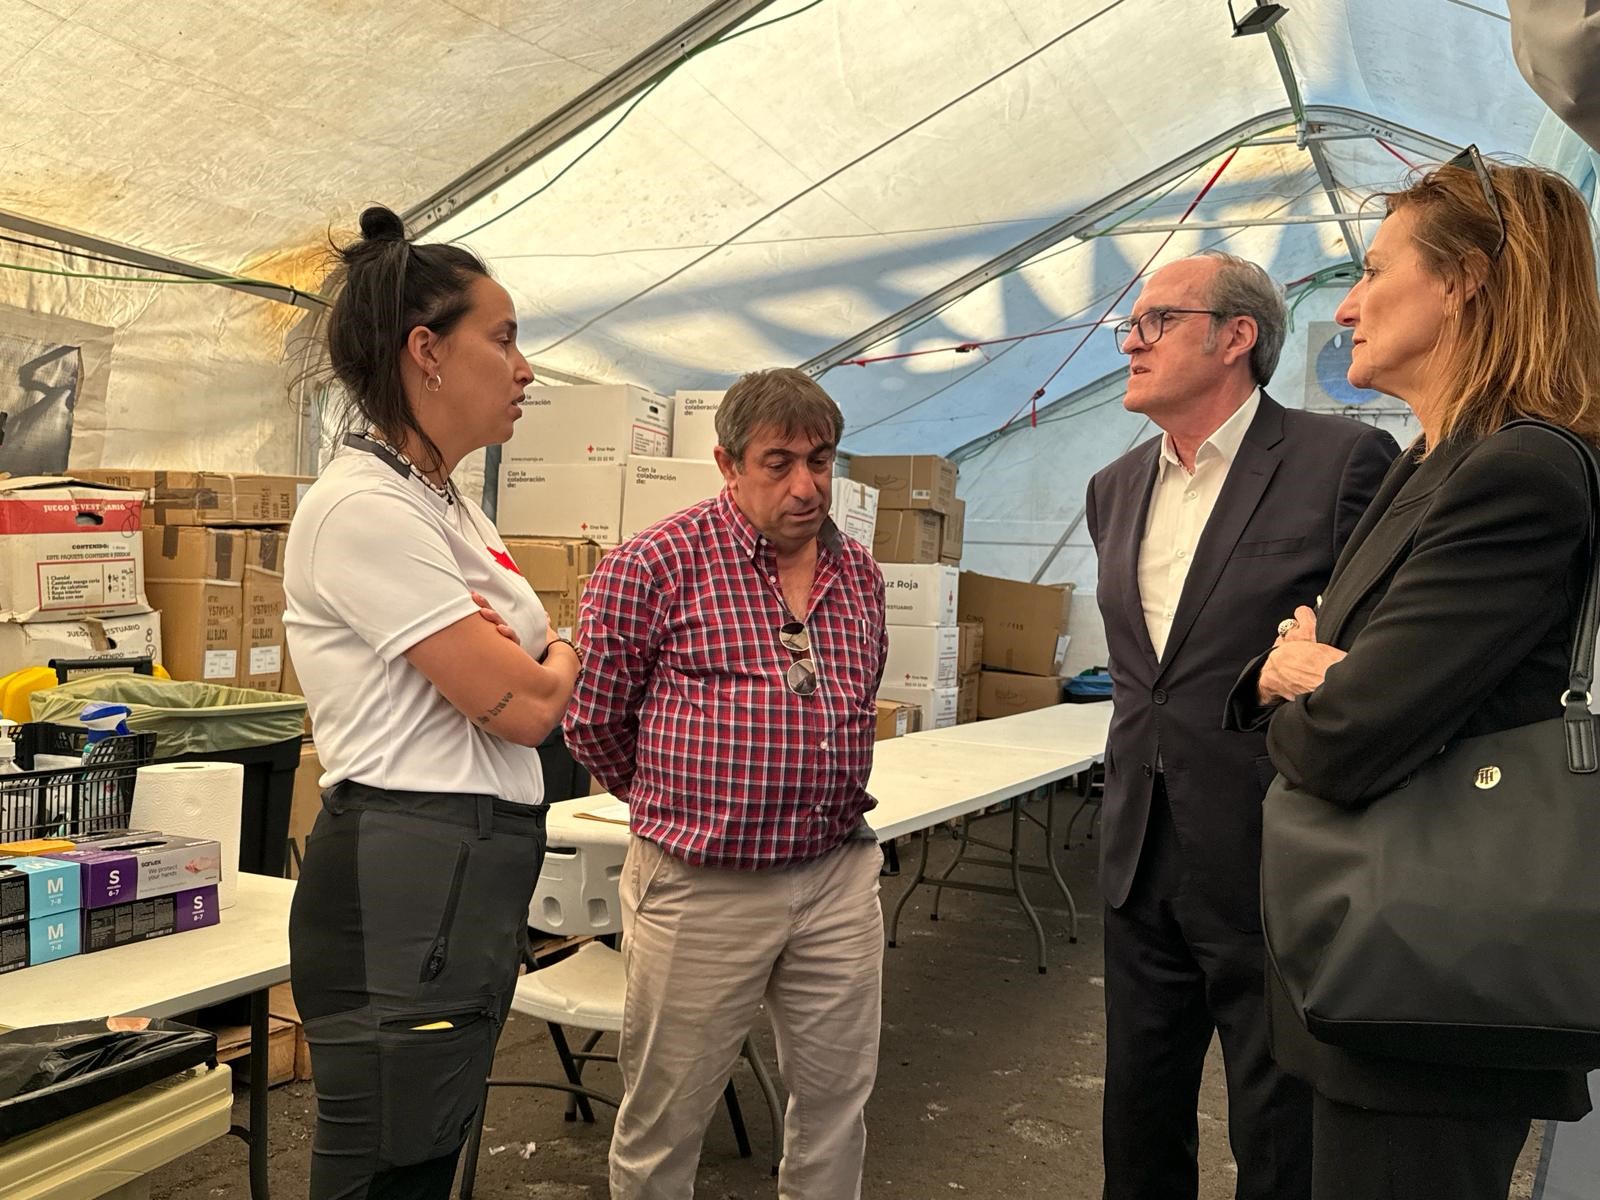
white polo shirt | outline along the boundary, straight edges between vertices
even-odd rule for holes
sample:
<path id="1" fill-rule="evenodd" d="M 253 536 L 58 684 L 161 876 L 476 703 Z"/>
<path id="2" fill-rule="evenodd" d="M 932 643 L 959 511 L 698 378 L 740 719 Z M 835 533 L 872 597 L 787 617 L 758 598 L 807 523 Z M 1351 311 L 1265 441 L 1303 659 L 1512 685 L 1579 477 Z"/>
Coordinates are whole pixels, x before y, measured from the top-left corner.
<path id="1" fill-rule="evenodd" d="M 405 652 L 431 635 L 478 612 L 470 593 L 483 595 L 528 648 L 543 647 L 549 620 L 535 593 L 515 568 L 500 537 L 480 507 L 461 496 L 454 505 L 372 453 L 346 447 L 310 489 L 293 520 L 285 555 L 286 637 L 314 724 L 324 787 L 348 780 L 390 790 L 486 794 L 529 805 L 543 802 L 543 780 L 537 749 L 514 744 L 478 728 L 404 658 Z"/>

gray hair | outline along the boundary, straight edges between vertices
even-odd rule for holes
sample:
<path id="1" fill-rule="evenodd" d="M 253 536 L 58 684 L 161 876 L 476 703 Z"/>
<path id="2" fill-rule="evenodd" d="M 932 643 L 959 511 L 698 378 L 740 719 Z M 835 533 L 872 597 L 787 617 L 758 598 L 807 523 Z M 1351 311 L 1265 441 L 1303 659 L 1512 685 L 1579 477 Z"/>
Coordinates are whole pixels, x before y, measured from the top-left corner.
<path id="1" fill-rule="evenodd" d="M 778 368 L 744 374 L 728 389 L 714 419 L 718 443 L 741 467 L 752 436 L 763 427 L 775 428 L 788 438 L 805 432 L 826 437 L 835 448 L 843 436 L 844 418 L 838 406 L 812 377 L 795 368 Z"/>
<path id="2" fill-rule="evenodd" d="M 1209 306 L 1225 316 L 1213 319 L 1213 330 L 1217 320 L 1241 315 L 1253 318 L 1257 327 L 1257 338 L 1250 355 L 1251 373 L 1257 385 L 1266 386 L 1276 369 L 1286 337 L 1287 313 L 1283 291 L 1261 266 L 1239 257 L 1216 250 L 1205 250 L 1194 257 L 1214 260 L 1218 265 L 1211 282 Z"/>

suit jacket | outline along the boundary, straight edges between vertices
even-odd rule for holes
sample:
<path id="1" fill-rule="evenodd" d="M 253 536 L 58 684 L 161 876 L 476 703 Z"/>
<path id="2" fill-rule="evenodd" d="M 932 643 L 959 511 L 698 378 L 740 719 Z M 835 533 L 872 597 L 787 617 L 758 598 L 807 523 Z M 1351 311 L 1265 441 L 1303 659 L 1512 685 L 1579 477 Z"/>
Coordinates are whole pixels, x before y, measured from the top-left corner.
<path id="1" fill-rule="evenodd" d="M 1398 449 L 1390 435 L 1345 418 L 1286 410 L 1263 392 L 1257 413 L 1245 435 L 1191 563 L 1162 659 L 1158 663 L 1146 628 L 1138 582 L 1139 551 L 1158 468 L 1161 437 L 1142 444 L 1095 475 L 1089 484 L 1086 520 L 1099 557 L 1098 603 L 1103 614 L 1113 683 L 1114 709 L 1105 761 L 1106 781 L 1102 816 L 1101 885 L 1108 904 L 1120 909 L 1130 893 L 1144 843 L 1158 756 L 1185 862 L 1223 919 L 1242 931 L 1258 931 L 1261 802 L 1275 773 L 1260 731 L 1224 732 L 1223 705 L 1243 665 L 1274 639 L 1277 623 L 1322 593 L 1341 548 L 1370 502 Z"/>
<path id="2" fill-rule="evenodd" d="M 1410 452 L 1395 463 L 1371 508 L 1345 547 L 1319 613 L 1318 639 L 1348 652 L 1316 691 L 1268 711 L 1256 703 L 1260 659 L 1246 669 L 1229 701 L 1229 725 L 1258 725 L 1270 713 L 1268 748 L 1274 765 L 1292 783 L 1332 803 L 1355 808 L 1377 800 L 1448 743 L 1560 716 L 1585 576 L 1590 505 L 1582 466 L 1569 445 L 1539 429 L 1517 428 L 1479 440 L 1446 440 L 1420 463 Z M 1382 1110 L 1576 1119 L 1589 1109 L 1588 1091 L 1582 1073 L 1436 1067 L 1341 1051 L 1310 1038 L 1274 979 L 1268 990 L 1274 1055 L 1283 1066 L 1335 1100 Z"/>

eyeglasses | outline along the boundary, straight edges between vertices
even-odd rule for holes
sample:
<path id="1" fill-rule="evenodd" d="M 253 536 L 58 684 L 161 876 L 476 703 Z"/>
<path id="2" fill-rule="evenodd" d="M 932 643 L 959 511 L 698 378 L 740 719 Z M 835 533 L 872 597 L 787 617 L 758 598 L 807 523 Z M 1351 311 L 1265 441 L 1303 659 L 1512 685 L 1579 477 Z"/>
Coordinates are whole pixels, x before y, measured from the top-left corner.
<path id="1" fill-rule="evenodd" d="M 784 678 L 790 691 L 798 696 L 805 697 L 814 694 L 818 685 L 816 666 L 811 656 L 809 635 L 804 623 L 790 620 L 781 626 L 778 634 L 780 644 L 793 655 L 799 656 L 790 665 Z"/>
<path id="2" fill-rule="evenodd" d="M 1497 261 L 1507 242 L 1507 230 L 1490 173 L 1476 145 L 1471 143 L 1444 165 L 1455 168 L 1474 171 L 1486 201 L 1498 227 L 1498 239 L 1490 258 Z"/>
<path id="3" fill-rule="evenodd" d="M 1123 320 L 1112 328 L 1120 351 L 1136 326 L 1142 342 L 1148 346 L 1158 342 L 1164 333 L 1167 321 L 1174 315 L 1207 315 L 1220 320 L 1227 314 L 1214 310 L 1179 308 L 1153 308 L 1136 317 Z"/>

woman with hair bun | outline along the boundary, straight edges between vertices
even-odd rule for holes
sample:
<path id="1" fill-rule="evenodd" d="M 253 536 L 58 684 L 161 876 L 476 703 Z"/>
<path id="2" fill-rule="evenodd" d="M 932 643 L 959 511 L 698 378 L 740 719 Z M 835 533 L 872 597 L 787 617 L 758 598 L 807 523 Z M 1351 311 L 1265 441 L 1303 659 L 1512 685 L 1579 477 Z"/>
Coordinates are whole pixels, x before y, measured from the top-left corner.
<path id="1" fill-rule="evenodd" d="M 361 238 L 342 249 L 327 337 L 328 364 L 349 400 L 352 431 L 300 506 L 289 534 L 285 564 L 287 640 L 310 707 L 322 766 L 323 807 L 310 836 L 290 919 L 293 990 L 311 1050 L 318 1102 L 310 1187 L 311 1200 L 391 1200 L 448 1196 L 458 1155 L 481 1099 L 526 940 L 526 913 L 545 849 L 542 777 L 536 747 L 562 718 L 580 667 L 575 647 L 553 635 L 545 612 L 485 513 L 450 482 L 466 454 L 509 439 L 533 373 L 518 347 L 511 297 L 471 251 L 444 244 L 412 244 L 394 212 L 374 206 L 361 214 Z"/>

